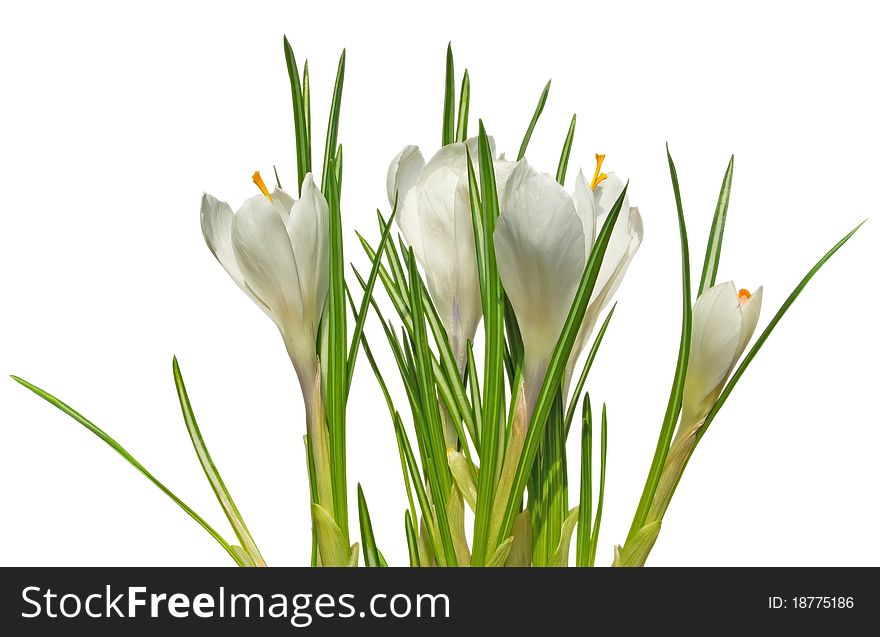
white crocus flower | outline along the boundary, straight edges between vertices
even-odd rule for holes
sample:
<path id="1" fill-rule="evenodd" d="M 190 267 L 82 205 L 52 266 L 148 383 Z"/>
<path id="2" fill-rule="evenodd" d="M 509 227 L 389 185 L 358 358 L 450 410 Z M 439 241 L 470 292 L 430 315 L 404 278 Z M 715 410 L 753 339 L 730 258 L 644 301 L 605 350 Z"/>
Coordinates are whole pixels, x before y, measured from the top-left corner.
<path id="1" fill-rule="evenodd" d="M 731 281 L 713 286 L 698 297 L 693 308 L 691 345 L 682 404 L 682 418 L 678 433 L 679 437 L 692 433 L 699 427 L 720 394 L 727 380 L 753 334 L 759 317 L 762 299 L 762 287 L 752 293 L 744 289 L 738 291 Z"/>
<path id="2" fill-rule="evenodd" d="M 567 366 L 566 389 L 578 357 L 594 329 L 600 313 L 610 302 L 619 287 L 630 264 L 641 243 L 643 236 L 643 224 L 638 208 L 630 206 L 628 195 L 623 202 L 619 216 L 613 229 L 587 309 Z M 601 228 L 623 189 L 625 183 L 612 172 L 607 174 L 600 172 L 605 155 L 597 154 L 595 171 L 592 180 L 588 183 L 582 171 L 576 177 L 574 198 L 575 206 L 583 224 L 586 241 L 586 249 L 588 256 L 595 242 L 595 236 Z"/>
<path id="3" fill-rule="evenodd" d="M 297 200 L 278 188 L 269 193 L 259 174 L 255 173 L 253 179 L 263 193 L 247 199 L 235 214 L 229 205 L 207 194 L 203 195 L 201 205 L 201 224 L 205 240 L 215 257 L 239 286 L 278 326 L 299 379 L 307 412 L 311 411 L 318 369 L 316 346 L 316 335 L 329 284 L 328 262 L 328 204 L 309 173 L 303 181 L 301 198 Z"/>
<path id="4" fill-rule="evenodd" d="M 524 346 L 523 372 L 529 418 L 533 411 L 553 351 L 560 334 L 586 264 L 587 247 L 583 224 L 571 196 L 549 175 L 536 172 L 523 160 L 518 162 L 506 182 L 501 210 L 493 237 L 499 276 L 516 315 Z"/>
<path id="5" fill-rule="evenodd" d="M 696 445 L 698 431 L 703 427 L 706 416 L 717 400 L 736 364 L 754 333 L 761 309 L 762 291 L 760 287 L 753 293 L 745 289 L 737 290 L 733 283 L 729 281 L 711 287 L 698 297 L 693 307 L 691 341 L 682 405 L 681 420 L 674 440 L 668 452 L 647 520 L 662 520 L 683 471 Z"/>
<path id="6" fill-rule="evenodd" d="M 426 285 L 450 340 L 460 373 L 464 373 L 467 357 L 467 341 L 472 340 L 482 315 L 482 309 L 470 207 L 456 204 L 456 191 L 462 177 L 467 178 L 467 152 L 469 148 L 475 164 L 478 156 L 478 139 L 472 138 L 467 141 L 444 146 L 426 163 L 417 146 L 406 146 L 392 161 L 387 174 L 387 195 L 392 206 L 397 198 L 397 223 L 425 273 Z"/>

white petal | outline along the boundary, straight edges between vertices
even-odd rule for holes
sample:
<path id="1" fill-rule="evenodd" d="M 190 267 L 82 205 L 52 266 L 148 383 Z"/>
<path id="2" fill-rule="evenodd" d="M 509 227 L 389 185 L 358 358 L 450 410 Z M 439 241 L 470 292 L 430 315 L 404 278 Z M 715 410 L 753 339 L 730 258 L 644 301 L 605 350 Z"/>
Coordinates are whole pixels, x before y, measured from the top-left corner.
<path id="1" fill-rule="evenodd" d="M 698 420 L 704 417 L 715 401 L 736 359 L 743 319 L 735 286 L 729 281 L 717 285 L 704 292 L 696 301 L 693 309 L 691 346 L 683 399 L 683 424 L 691 425 L 690 420 Z"/>
<path id="2" fill-rule="evenodd" d="M 600 182 L 593 191 L 594 198 L 596 202 L 596 211 L 600 226 L 605 216 L 609 213 L 626 184 L 615 173 L 611 172 L 607 174 L 607 178 Z M 628 195 L 624 200 L 621 210 L 625 211 L 630 209 Z"/>
<path id="3" fill-rule="evenodd" d="M 472 160 L 476 168 L 479 162 L 479 137 L 477 136 L 466 139 L 464 143 L 470 152 Z M 490 149 L 490 155 L 495 159 L 495 149 L 496 151 L 495 141 L 493 136 L 488 136 L 488 140 Z M 503 160 L 503 156 L 497 159 Z"/>
<path id="4" fill-rule="evenodd" d="M 463 143 L 446 145 L 432 157 L 424 169 L 416 187 L 421 250 L 416 255 L 425 269 L 429 290 L 446 328 L 453 335 L 461 332 L 462 314 L 461 302 L 474 298 L 474 288 L 478 286 L 472 223 L 469 212 L 460 208 L 456 214 L 455 198 L 456 188 L 466 166 L 466 151 Z M 468 307 L 469 315 L 476 309 Z"/>
<path id="5" fill-rule="evenodd" d="M 302 315 L 312 334 L 316 334 L 329 286 L 329 275 L 328 228 L 329 208 L 324 196 L 314 183 L 312 174 L 308 173 L 304 178 L 301 198 L 294 203 L 287 226 L 296 266 L 302 302 Z"/>
<path id="6" fill-rule="evenodd" d="M 272 193 L 272 202 L 281 215 L 286 225 L 291 210 L 295 201 L 293 197 L 285 191 L 276 187 Z"/>
<path id="7" fill-rule="evenodd" d="M 619 287 L 627 270 L 641 243 L 643 236 L 643 224 L 638 208 L 634 207 L 627 210 L 623 209 L 613 229 L 602 263 L 591 298 L 591 305 L 597 305 L 597 312 L 607 305 Z"/>
<path id="8" fill-rule="evenodd" d="M 587 254 L 589 253 L 595 239 L 595 230 L 597 214 L 597 209 L 593 192 L 587 182 L 582 170 L 580 170 L 575 181 L 575 189 L 573 197 L 574 205 L 583 225 L 585 237 L 587 245 Z"/>
<path id="9" fill-rule="evenodd" d="M 533 364 L 549 359 L 567 315 L 585 265 L 585 242 L 582 225 L 569 195 L 551 176 L 537 173 L 523 160 L 514 170 L 506 183 L 505 202 L 495 230 L 494 239 L 499 275 L 514 308 L 523 338 L 527 360 L 531 358 Z"/>
<path id="10" fill-rule="evenodd" d="M 394 205 L 395 196 L 399 193 L 401 203 L 406 194 L 415 184 L 425 165 L 424 159 L 418 147 L 413 145 L 407 145 L 392 161 L 387 172 L 386 186 L 389 205 Z"/>
<path id="11" fill-rule="evenodd" d="M 386 182 L 389 204 L 393 206 L 396 198 L 398 207 L 395 219 L 406 241 L 413 249 L 417 256 L 421 261 L 422 245 L 418 206 L 418 193 L 415 187 L 425 167 L 424 159 L 417 146 L 407 146 L 391 161 Z"/>
<path id="12" fill-rule="evenodd" d="M 755 330 L 760 313 L 763 295 L 763 287 L 761 286 L 744 302 L 740 304 L 742 315 L 742 324 L 739 342 L 735 359 L 737 361 L 744 351 L 750 340 Z"/>
<path id="13" fill-rule="evenodd" d="M 241 289 L 257 303 L 264 311 L 269 312 L 269 308 L 247 284 L 234 255 L 232 244 L 232 227 L 234 215 L 229 205 L 206 193 L 202 195 L 201 206 L 201 223 L 203 235 L 209 248 L 217 260 Z"/>
<path id="14" fill-rule="evenodd" d="M 612 300 L 624 277 L 629 266 L 639 247 L 643 237 L 643 226 L 638 208 L 632 207 L 627 215 L 621 214 L 611 235 L 586 313 L 571 353 L 567 369 L 567 373 L 569 377 L 594 328 L 602 311 Z"/>
<path id="15" fill-rule="evenodd" d="M 236 260 L 247 284 L 270 308 L 273 317 L 283 332 L 290 324 L 299 321 L 302 305 L 296 266 L 289 237 L 282 219 L 274 205 L 264 195 L 257 195 L 247 200 L 233 217 L 232 228 L 232 245 Z"/>

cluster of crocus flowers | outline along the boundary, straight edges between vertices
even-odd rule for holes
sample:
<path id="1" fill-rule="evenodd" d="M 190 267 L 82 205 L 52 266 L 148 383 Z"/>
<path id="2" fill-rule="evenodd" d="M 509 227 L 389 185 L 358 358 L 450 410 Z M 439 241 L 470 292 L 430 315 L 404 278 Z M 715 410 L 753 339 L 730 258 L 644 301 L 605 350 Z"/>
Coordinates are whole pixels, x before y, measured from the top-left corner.
<path id="1" fill-rule="evenodd" d="M 529 414 L 533 408 L 551 356 L 595 240 L 595 236 L 625 185 L 614 173 L 601 173 L 604 155 L 596 155 L 596 169 L 589 183 L 580 171 L 572 195 L 550 175 L 535 171 L 525 159 L 513 163 L 502 156 L 493 160 L 500 213 L 494 239 L 499 276 L 517 318 L 524 345 L 524 380 Z M 467 173 L 467 152 L 476 158 L 476 138 L 442 147 L 427 164 L 416 146 L 407 146 L 391 161 L 387 181 L 389 203 L 397 202 L 399 227 L 425 272 L 428 289 L 440 315 L 462 373 L 466 362 L 466 343 L 473 338 L 482 314 Z M 642 240 L 643 230 L 640 212 L 625 198 L 622 212 L 613 231 L 568 367 L 568 378 L 600 314 L 616 292 Z"/>

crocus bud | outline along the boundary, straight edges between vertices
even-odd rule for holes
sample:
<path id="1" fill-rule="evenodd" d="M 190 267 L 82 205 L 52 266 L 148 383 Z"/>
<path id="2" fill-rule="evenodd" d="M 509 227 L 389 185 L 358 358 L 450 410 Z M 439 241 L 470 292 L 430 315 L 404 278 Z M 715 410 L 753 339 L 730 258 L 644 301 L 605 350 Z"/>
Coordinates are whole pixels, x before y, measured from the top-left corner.
<path id="1" fill-rule="evenodd" d="M 744 289 L 738 291 L 731 281 L 716 285 L 705 291 L 696 301 L 693 308 L 691 346 L 682 404 L 682 418 L 678 436 L 684 435 L 700 425 L 719 396 L 734 367 L 753 334 L 759 317 L 762 299 L 762 287 L 751 293 Z"/>

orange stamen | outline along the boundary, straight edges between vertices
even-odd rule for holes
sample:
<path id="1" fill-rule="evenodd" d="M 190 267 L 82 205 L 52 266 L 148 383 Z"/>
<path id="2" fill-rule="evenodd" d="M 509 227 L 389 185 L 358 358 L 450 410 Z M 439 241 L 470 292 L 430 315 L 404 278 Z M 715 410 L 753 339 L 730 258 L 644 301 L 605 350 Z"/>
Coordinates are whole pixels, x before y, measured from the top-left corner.
<path id="1" fill-rule="evenodd" d="M 744 303 L 751 298 L 751 293 L 746 289 L 740 289 L 738 293 L 738 298 L 740 303 Z"/>
<path id="2" fill-rule="evenodd" d="M 253 181 L 264 195 L 272 202 L 272 198 L 258 170 L 251 176 Z"/>
<path id="3" fill-rule="evenodd" d="M 594 190 L 598 184 L 607 178 L 607 174 L 601 172 L 601 167 L 603 162 L 605 158 L 605 154 L 596 154 L 596 167 L 593 178 L 591 182 L 591 189 Z"/>

